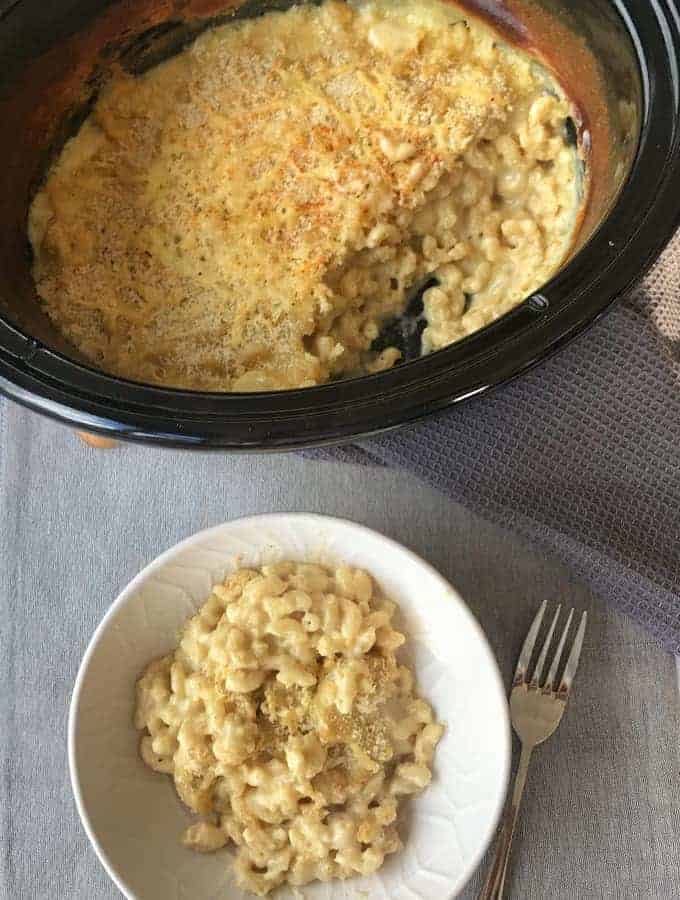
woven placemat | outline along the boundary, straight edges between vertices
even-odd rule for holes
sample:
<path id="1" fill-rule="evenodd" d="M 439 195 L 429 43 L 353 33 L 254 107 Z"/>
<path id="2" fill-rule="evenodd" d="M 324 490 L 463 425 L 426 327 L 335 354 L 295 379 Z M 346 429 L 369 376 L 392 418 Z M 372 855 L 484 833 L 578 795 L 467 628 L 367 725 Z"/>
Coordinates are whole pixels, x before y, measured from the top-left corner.
<path id="1" fill-rule="evenodd" d="M 317 451 L 328 458 L 401 467 L 491 520 L 518 531 L 560 557 L 601 596 L 645 626 L 669 650 L 680 653 L 680 232 L 638 289 L 622 300 L 586 333 L 546 363 L 503 388 L 427 422 L 356 445 Z"/>

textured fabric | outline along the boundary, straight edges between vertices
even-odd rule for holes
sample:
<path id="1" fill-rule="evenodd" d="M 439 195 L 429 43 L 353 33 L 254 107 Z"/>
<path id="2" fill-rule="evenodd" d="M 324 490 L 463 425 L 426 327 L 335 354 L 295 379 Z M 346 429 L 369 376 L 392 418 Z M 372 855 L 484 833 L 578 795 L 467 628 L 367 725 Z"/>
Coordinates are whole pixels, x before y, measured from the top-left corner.
<path id="1" fill-rule="evenodd" d="M 372 462 L 403 467 L 483 516 L 514 529 L 557 554 L 602 597 L 640 622 L 669 650 L 680 653 L 680 232 L 637 292 L 620 302 L 586 333 L 545 364 L 499 390 L 430 421 L 359 445 L 319 451 L 322 456 L 356 462 Z"/>
<path id="2" fill-rule="evenodd" d="M 115 900 L 121 896 L 98 862 L 79 823 L 69 785 L 66 755 L 67 710 L 77 667 L 96 626 L 119 591 L 150 559 L 191 533 L 239 515 L 301 509 L 350 518 L 380 530 L 424 556 L 457 586 L 492 642 L 507 686 L 527 626 L 543 598 L 588 611 L 589 625 L 572 701 L 558 732 L 534 756 L 512 861 L 510 897 L 525 900 L 670 900 L 677 897 L 680 880 L 680 751 L 677 739 L 680 722 L 673 660 L 634 624 L 608 610 L 558 564 L 505 530 L 485 523 L 443 495 L 395 469 L 326 464 L 285 455 L 256 457 L 189 454 L 126 445 L 109 452 L 89 450 L 69 431 L 10 403 L 0 408 L 0 840 L 0 900 Z M 488 858 L 459 900 L 476 900 Z M 466 777 L 462 772 L 440 771 L 438 777 Z"/>

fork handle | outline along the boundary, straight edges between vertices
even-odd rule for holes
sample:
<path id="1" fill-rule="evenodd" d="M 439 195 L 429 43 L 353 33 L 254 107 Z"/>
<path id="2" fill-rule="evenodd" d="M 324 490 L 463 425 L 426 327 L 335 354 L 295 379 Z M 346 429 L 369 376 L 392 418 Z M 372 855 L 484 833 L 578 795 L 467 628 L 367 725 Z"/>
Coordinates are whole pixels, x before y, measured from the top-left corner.
<path id="1" fill-rule="evenodd" d="M 512 799 L 505 813 L 502 824 L 499 841 L 493 864 L 490 870 L 483 888 L 479 896 L 479 900 L 502 900 L 511 848 L 517 820 L 525 785 L 533 747 L 522 744 L 519 764 L 514 784 Z"/>

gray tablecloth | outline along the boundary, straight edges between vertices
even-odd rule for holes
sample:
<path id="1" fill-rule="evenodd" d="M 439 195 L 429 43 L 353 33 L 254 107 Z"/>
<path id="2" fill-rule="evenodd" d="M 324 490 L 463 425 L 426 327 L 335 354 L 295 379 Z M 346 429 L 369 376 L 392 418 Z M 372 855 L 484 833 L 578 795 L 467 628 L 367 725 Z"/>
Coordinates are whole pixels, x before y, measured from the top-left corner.
<path id="1" fill-rule="evenodd" d="M 428 558 L 458 586 L 487 631 L 508 680 L 526 626 L 542 598 L 562 601 L 590 609 L 590 623 L 573 703 L 556 737 L 537 754 L 519 832 L 511 895 L 524 900 L 668 900 L 680 894 L 680 799 L 677 697 L 673 661 L 638 627 L 603 607 L 558 564 L 495 527 L 482 522 L 439 493 L 395 471 L 314 462 L 293 457 L 248 458 L 188 455 L 128 447 L 106 452 L 89 450 L 66 430 L 6 403 L 0 406 L 0 767 L 0 899 L 8 900 L 111 900 L 120 896 L 99 865 L 78 822 L 69 787 L 65 749 L 68 700 L 79 661 L 94 628 L 120 589 L 151 558 L 189 533 L 238 515 L 273 510 L 309 510 L 349 517 L 386 532 Z M 482 873 L 462 896 L 472 900 Z"/>

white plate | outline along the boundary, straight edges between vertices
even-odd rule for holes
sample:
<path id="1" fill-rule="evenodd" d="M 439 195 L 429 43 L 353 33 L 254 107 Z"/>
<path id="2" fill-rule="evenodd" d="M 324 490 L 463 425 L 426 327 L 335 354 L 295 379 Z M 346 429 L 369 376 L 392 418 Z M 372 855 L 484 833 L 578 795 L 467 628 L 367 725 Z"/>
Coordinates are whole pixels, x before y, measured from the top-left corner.
<path id="1" fill-rule="evenodd" d="M 129 900 L 242 900 L 248 896 L 232 885 L 228 850 L 204 856 L 185 849 L 178 842 L 183 829 L 192 820 L 175 795 L 170 779 L 149 771 L 138 758 L 138 735 L 132 724 L 135 680 L 150 660 L 173 649 L 182 624 L 209 596 L 212 586 L 239 565 L 256 566 L 283 559 L 334 564 L 341 561 L 367 569 L 401 608 L 401 622 L 407 633 L 406 660 L 415 667 L 418 688 L 448 728 L 435 756 L 433 782 L 421 796 L 408 801 L 400 829 L 406 845 L 374 876 L 305 887 L 302 892 L 283 891 L 275 896 L 330 900 L 353 897 L 375 900 L 445 900 L 456 895 L 475 870 L 493 834 L 506 793 L 510 755 L 510 735 L 506 698 L 496 662 L 481 629 L 455 590 L 431 566 L 397 543 L 369 529 L 347 521 L 309 514 L 280 514 L 239 519 L 202 532 L 175 546 L 146 567 L 119 596 L 94 634 L 80 668 L 72 699 L 69 724 L 69 762 L 75 799 L 85 830 L 109 875 Z"/>

